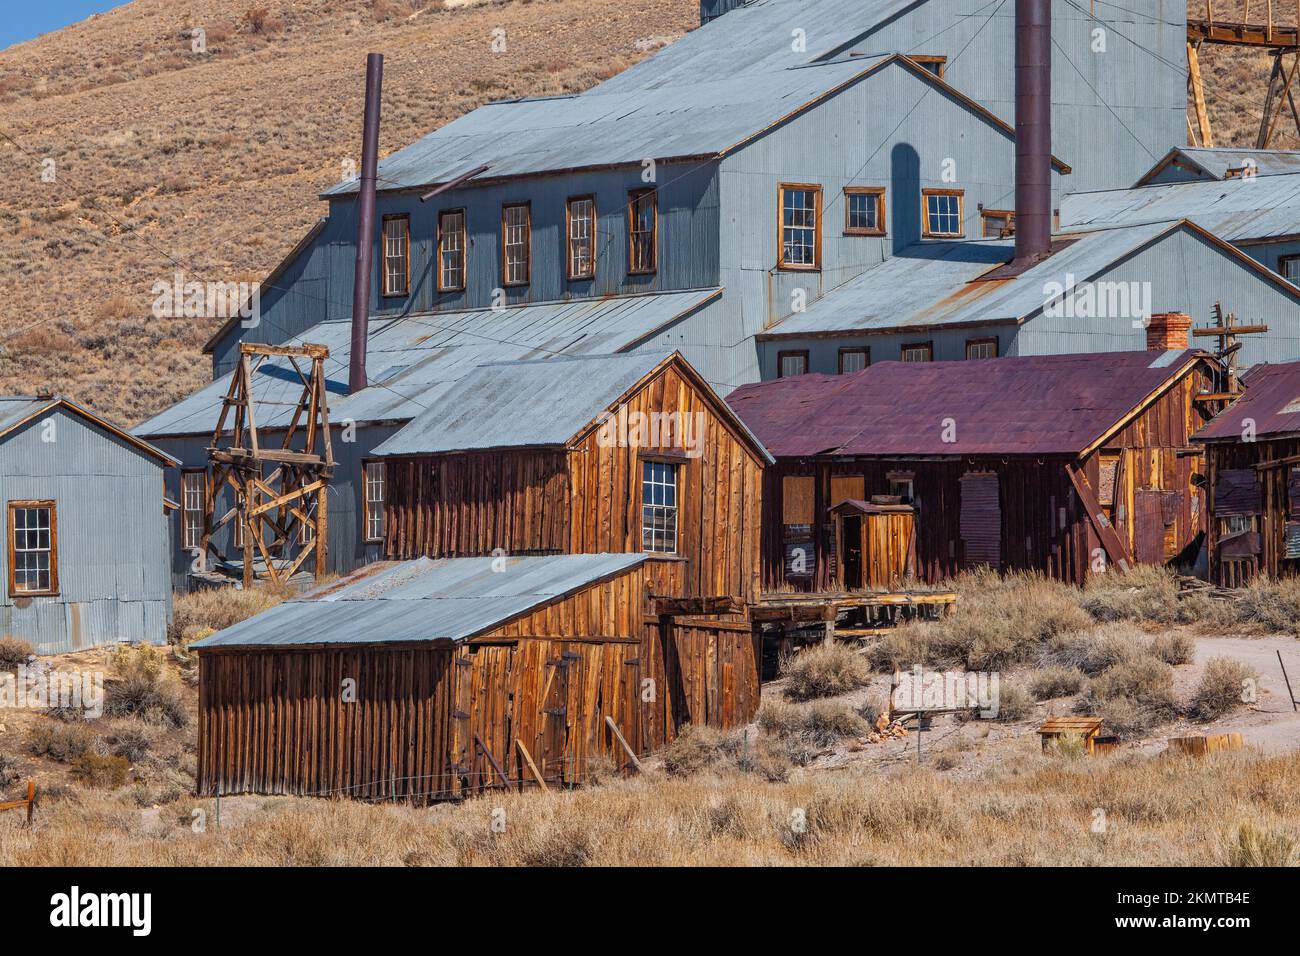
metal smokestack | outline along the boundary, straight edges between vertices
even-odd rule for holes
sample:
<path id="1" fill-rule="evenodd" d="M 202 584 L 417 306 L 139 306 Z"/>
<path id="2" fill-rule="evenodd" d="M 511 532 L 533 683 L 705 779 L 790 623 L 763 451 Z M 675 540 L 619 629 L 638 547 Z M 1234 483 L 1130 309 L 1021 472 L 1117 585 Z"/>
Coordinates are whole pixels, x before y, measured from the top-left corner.
<path id="1" fill-rule="evenodd" d="M 1052 167 L 1051 134 L 1051 0 L 1016 0 L 1015 108 L 1016 112 L 1016 180 L 1015 263 L 1020 268 L 1026 268 L 1049 255 L 1051 250 L 1052 215 L 1051 176 Z"/>
<path id="2" fill-rule="evenodd" d="M 380 122 L 383 61 L 382 54 L 370 53 L 367 58 L 362 164 L 358 197 L 358 222 L 349 372 L 349 394 L 367 387 L 366 361 L 373 255 L 373 248 L 376 241 L 375 226 L 378 139 Z"/>

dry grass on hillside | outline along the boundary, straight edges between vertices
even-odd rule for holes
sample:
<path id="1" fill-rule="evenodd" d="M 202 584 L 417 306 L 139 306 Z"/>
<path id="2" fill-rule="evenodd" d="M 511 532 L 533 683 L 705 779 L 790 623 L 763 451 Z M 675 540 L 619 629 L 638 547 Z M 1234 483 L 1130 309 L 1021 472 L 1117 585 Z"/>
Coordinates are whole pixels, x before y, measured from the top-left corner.
<path id="1" fill-rule="evenodd" d="M 340 179 L 344 159 L 359 160 L 365 53 L 386 54 L 381 152 L 388 153 L 491 99 L 581 91 L 612 75 L 699 22 L 695 0 L 496 0 L 446 6 L 439 0 L 138 0 L 0 53 L 0 126 L 22 149 L 0 138 L 6 172 L 0 187 L 0 394 L 52 388 L 131 425 L 207 383 L 210 365 L 199 349 L 221 320 L 152 319 L 153 283 L 170 280 L 178 260 L 191 280 L 258 282 L 326 210 L 317 193 Z M 495 28 L 507 30 L 507 55 L 489 51 Z M 191 52 L 195 28 L 205 29 L 207 53 Z M 45 160 L 53 160 L 56 182 L 42 181 Z"/>
<path id="2" fill-rule="evenodd" d="M 895 773 L 807 772 L 785 783 L 708 770 L 678 778 L 650 776 L 572 792 L 505 794 L 427 809 L 285 798 L 223 801 L 225 828 L 217 829 L 212 801 L 178 800 L 147 816 L 114 797 L 87 792 L 39 812 L 32 831 L 0 819 L 0 866 L 67 865 L 559 865 L 1275 865 L 1295 862 L 1300 841 L 1300 756 L 1265 758 L 1239 752 L 1200 760 L 1130 757 L 1086 760 L 1029 751 L 1014 766 L 961 782 L 930 771 L 905 770 Z M 194 833 L 195 809 L 206 811 L 205 832 Z M 495 810 L 504 811 L 504 833 L 492 830 Z"/>

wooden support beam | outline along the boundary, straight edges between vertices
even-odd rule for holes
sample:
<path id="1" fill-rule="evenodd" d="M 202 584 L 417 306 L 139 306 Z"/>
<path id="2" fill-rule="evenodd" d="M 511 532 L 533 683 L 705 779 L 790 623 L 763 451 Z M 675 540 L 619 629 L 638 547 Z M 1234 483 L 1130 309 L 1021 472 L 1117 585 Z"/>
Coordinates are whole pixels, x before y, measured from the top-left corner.
<path id="1" fill-rule="evenodd" d="M 630 759 L 633 765 L 638 772 L 643 772 L 643 768 L 635 752 L 630 746 L 626 740 L 612 717 L 607 715 L 604 720 L 616 739 Z"/>
<path id="2" fill-rule="evenodd" d="M 1099 504 L 1095 494 L 1082 471 L 1074 466 L 1067 466 L 1066 469 L 1087 515 L 1112 562 L 1126 571 L 1132 568 L 1135 562 Z"/>
<path id="3" fill-rule="evenodd" d="M 651 595 L 655 616 L 669 616 L 688 615 L 705 616 L 727 614 L 738 614 L 744 612 L 744 605 L 735 598 L 728 596 L 690 597 L 658 597 Z"/>
<path id="4" fill-rule="evenodd" d="M 480 753 L 485 757 L 495 773 L 500 779 L 503 786 L 508 788 L 509 784 L 509 777 L 483 741 L 480 734 L 476 732 L 474 735 L 474 739 Z"/>
<path id="5" fill-rule="evenodd" d="M 549 788 L 524 744 L 522 740 L 516 739 L 516 744 L 517 748 L 524 760 L 526 765 L 540 786 L 543 792 L 549 792 Z"/>

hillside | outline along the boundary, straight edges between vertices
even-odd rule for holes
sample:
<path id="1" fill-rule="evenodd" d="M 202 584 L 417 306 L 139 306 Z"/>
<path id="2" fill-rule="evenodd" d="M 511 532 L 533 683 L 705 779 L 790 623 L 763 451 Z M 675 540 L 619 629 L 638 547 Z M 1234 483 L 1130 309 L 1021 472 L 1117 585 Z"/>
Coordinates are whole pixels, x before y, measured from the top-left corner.
<path id="1" fill-rule="evenodd" d="M 387 54 L 381 148 L 386 153 L 492 98 L 581 91 L 697 24 L 696 0 L 444 0 L 384 0 L 136 0 L 122 7 L 0 53 L 0 132 L 0 151 L 8 174 L 0 182 L 0 387 L 5 394 L 53 388 L 131 425 L 205 383 L 209 367 L 200 349 L 219 321 L 152 318 L 153 286 L 181 268 L 189 280 L 251 282 L 264 277 L 324 211 L 318 192 L 340 178 L 345 160 L 358 161 L 365 53 L 376 49 Z M 1268 59 L 1219 49 L 1203 58 L 1219 143 L 1250 144 L 1258 118 Z M 493 55 L 489 43 L 494 29 L 506 29 L 508 53 Z M 192 52 L 194 28 L 203 28 L 207 52 Z"/>
<path id="2" fill-rule="evenodd" d="M 326 209 L 317 193 L 340 178 L 345 159 L 359 163 L 365 53 L 377 50 L 386 54 L 381 151 L 387 153 L 491 99 L 584 90 L 699 22 L 696 0 L 454 0 L 454 10 L 426 0 L 138 0 L 0 53 L 0 128 L 22 147 L 0 138 L 5 174 L 0 187 L 0 392 L 20 394 L 51 387 L 131 425 L 204 384 L 210 369 L 200 348 L 220 321 L 152 318 L 153 283 L 170 280 L 178 265 L 190 279 L 235 282 L 262 279 Z M 506 30 L 507 53 L 492 54 L 489 43 L 496 28 Z M 205 30 L 207 53 L 191 53 L 194 27 Z M 47 159 L 53 160 L 54 183 L 42 181 Z"/>

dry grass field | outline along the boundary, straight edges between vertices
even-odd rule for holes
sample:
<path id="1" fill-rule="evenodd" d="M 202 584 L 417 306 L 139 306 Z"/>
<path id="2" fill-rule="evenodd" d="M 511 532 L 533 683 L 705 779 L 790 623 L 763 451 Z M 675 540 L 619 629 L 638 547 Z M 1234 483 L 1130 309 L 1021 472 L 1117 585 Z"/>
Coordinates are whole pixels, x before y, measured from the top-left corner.
<path id="1" fill-rule="evenodd" d="M 439 0 L 135 0 L 101 16 L 0 52 L 0 129 L 20 146 L 0 136 L 0 345 L 0 392 L 12 394 L 50 387 L 131 425 L 206 383 L 210 367 L 200 350 L 219 320 L 153 320 L 151 287 L 181 266 L 189 278 L 233 282 L 261 280 L 325 211 L 318 192 L 340 179 L 345 159 L 359 162 L 365 54 L 386 53 L 381 153 L 387 153 L 491 99 L 580 91 L 626 67 L 699 22 L 696 0 L 467 0 L 447 6 Z M 491 53 L 492 31 L 505 28 L 509 55 Z M 195 28 L 205 30 L 206 53 L 192 53 Z"/>
<path id="2" fill-rule="evenodd" d="M 626 778 L 593 766 L 583 787 L 563 792 L 498 793 L 456 804 L 427 807 L 239 795 L 216 801 L 193 798 L 196 694 L 190 640 L 270 606 L 283 595 L 262 591 L 182 596 L 170 648 L 88 652 L 58 664 L 106 670 L 108 713 L 96 719 L 32 711 L 0 711 L 0 798 L 17 797 L 26 779 L 36 779 L 41 794 L 33 828 L 23 829 L 21 813 L 0 814 L 0 865 L 609 865 L 910 864 L 1063 865 L 1300 865 L 1300 720 L 1291 710 L 1273 654 L 1295 661 L 1300 617 L 1300 582 L 1262 583 L 1232 598 L 1180 591 L 1173 575 L 1147 569 L 1131 575 L 1109 575 L 1083 591 L 1031 576 L 970 575 L 954 581 L 962 600 L 947 621 L 914 625 L 867 649 L 812 646 L 784 661 L 782 678 L 767 685 L 756 722 L 733 733 L 694 728 L 647 762 L 646 775 Z M 877 734 L 893 669 L 918 663 L 937 668 L 993 669 L 1001 674 L 1001 710 L 995 719 L 938 717 L 918 748 L 914 728 L 898 736 Z M 1042 751 L 1035 730 L 1048 714 L 1093 714 L 1123 738 L 1116 752 L 1089 758 L 1075 740 Z M 1169 736 L 1242 732 L 1248 748 L 1196 760 L 1167 753 Z M 1240 681 L 1258 681 L 1257 700 L 1243 703 Z M 22 656 L 0 643 L 0 669 Z"/>

